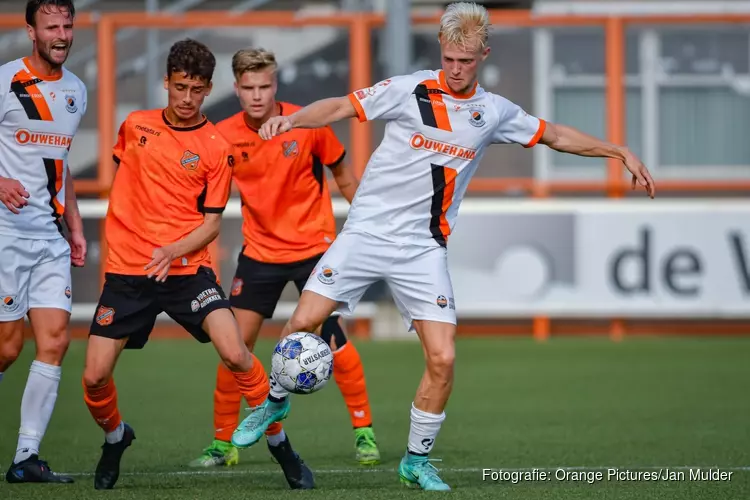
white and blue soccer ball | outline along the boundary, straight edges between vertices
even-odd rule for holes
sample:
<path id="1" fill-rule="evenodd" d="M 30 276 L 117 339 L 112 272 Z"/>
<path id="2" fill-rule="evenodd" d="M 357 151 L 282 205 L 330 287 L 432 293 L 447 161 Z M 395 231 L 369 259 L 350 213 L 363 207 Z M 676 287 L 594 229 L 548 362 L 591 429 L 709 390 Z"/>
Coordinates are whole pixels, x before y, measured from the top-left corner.
<path id="1" fill-rule="evenodd" d="M 272 376 L 279 385 L 291 393 L 298 394 L 310 394 L 323 388 L 331 377 L 333 372 L 333 354 L 329 346 L 320 336 L 305 332 L 297 332 L 289 335 L 279 341 L 274 350 L 272 357 Z"/>

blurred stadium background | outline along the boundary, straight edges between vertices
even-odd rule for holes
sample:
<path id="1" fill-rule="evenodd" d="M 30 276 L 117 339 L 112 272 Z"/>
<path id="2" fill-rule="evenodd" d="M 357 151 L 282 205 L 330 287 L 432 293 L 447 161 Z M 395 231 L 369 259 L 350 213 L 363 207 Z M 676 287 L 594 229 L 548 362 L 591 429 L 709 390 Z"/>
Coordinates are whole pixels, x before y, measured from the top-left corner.
<path id="1" fill-rule="evenodd" d="M 449 246 L 460 336 L 457 346 L 456 383 L 434 456 L 458 498 L 520 498 L 745 499 L 750 497 L 750 400 L 747 396 L 750 312 L 750 102 L 750 1 L 623 1 L 502 0 L 481 2 L 492 9 L 492 52 L 480 76 L 481 84 L 545 119 L 570 124 L 602 138 L 630 145 L 650 168 L 657 182 L 657 200 L 631 190 L 620 166 L 554 154 L 541 147 L 495 146 L 488 151 L 467 196 Z M 89 88 L 88 112 L 69 156 L 90 243 L 87 267 L 73 270 L 74 335 L 85 338 L 102 282 L 100 228 L 112 175 L 111 150 L 119 123 L 134 109 L 165 105 L 162 79 L 165 56 L 172 42 L 191 35 L 207 43 L 219 58 L 213 90 L 204 111 L 217 122 L 238 111 L 229 59 L 238 48 L 260 45 L 277 53 L 281 61 L 279 99 L 301 104 L 365 87 L 394 74 L 440 66 L 436 29 L 443 3 L 430 0 L 77 0 L 76 41 L 67 65 Z M 210 442 L 216 354 L 191 340 L 162 340 L 121 358 L 116 376 L 122 414 L 138 431 L 139 441 L 126 456 L 116 498 L 287 498 L 287 486 L 263 445 L 242 453 L 241 465 L 231 470 L 190 471 L 185 466 Z M 297 450 L 315 470 L 320 490 L 307 496 L 331 499 L 331 493 L 371 499 L 398 498 L 396 470 L 407 436 L 410 401 L 422 370 L 420 346 L 413 342 L 359 341 L 383 463 L 364 474 L 354 466 L 349 418 L 336 388 L 294 399 L 295 412 L 284 424 Z M 53 490 L 55 498 L 93 498 L 91 479 L 102 437 L 80 398 L 85 342 L 73 342 L 66 359 L 58 403 L 42 449 L 55 471 L 74 473 L 77 485 Z M 603 471 L 609 468 L 683 471 L 715 465 L 734 474 L 732 481 L 554 481 L 497 485 L 482 480 L 481 469 Z M 371 288 L 347 329 L 362 339 L 410 339 L 383 283 Z M 0 385 L 0 430 L 0 471 L 15 445 L 19 403 L 34 350 L 29 345 Z M 0 59 L 6 61 L 29 53 L 20 0 L 0 0 Z M 348 149 L 347 162 L 360 173 L 382 134 L 382 125 L 351 122 L 334 127 Z M 215 248 L 224 287 L 230 284 L 241 242 L 238 198 L 234 196 Z M 298 298 L 290 286 L 255 351 L 268 362 L 276 335 Z M 1 484 L 0 498 L 39 498 L 40 490 Z M 190 338 L 166 318 L 159 322 L 153 338 Z M 336 192 L 335 203 L 339 224 L 346 220 L 347 205 Z M 569 338 L 594 333 L 600 338 Z"/>
<path id="2" fill-rule="evenodd" d="M 539 117 L 572 125 L 614 142 L 629 144 L 643 159 L 657 180 L 658 200 L 648 202 L 641 191 L 631 192 L 619 165 L 552 153 L 544 148 L 494 147 L 488 151 L 464 205 L 450 248 L 461 334 L 529 333 L 541 338 L 560 333 L 603 333 L 618 338 L 629 333 L 742 333 L 747 331 L 750 258 L 747 194 L 750 190 L 750 141 L 745 138 L 750 122 L 750 1 L 621 1 L 501 0 L 481 2 L 492 9 L 492 52 L 480 76 L 483 87 L 515 101 Z M 74 270 L 74 322 L 85 327 L 92 316 L 101 281 L 100 223 L 112 174 L 111 148 L 118 125 L 134 109 L 165 105 L 161 83 L 165 56 L 171 43 L 185 37 L 198 37 L 215 51 L 218 61 L 214 90 L 205 108 L 210 120 L 220 120 L 238 111 L 229 59 L 238 48 L 258 45 L 275 51 L 281 60 L 279 99 L 301 104 L 368 86 L 392 74 L 440 66 L 436 27 L 444 2 L 424 0 L 79 0 L 76 39 L 67 67 L 81 77 L 89 88 L 89 110 L 69 155 L 91 245 L 87 268 Z M 373 286 L 349 327 L 360 336 L 382 337 L 406 335 L 384 284 Z M 382 125 L 351 122 L 334 127 L 348 149 L 347 162 L 360 173 L 382 134 Z M 24 1 L 1 1 L 0 57 L 8 61 L 30 51 L 21 16 Z M 216 249 L 223 284 L 230 283 L 241 241 L 238 199 L 234 198 Z M 290 286 L 267 334 L 272 334 L 292 310 L 297 295 Z M 343 223 L 347 207 L 336 193 L 337 214 Z M 160 321 L 159 333 L 168 333 L 173 324 Z"/>

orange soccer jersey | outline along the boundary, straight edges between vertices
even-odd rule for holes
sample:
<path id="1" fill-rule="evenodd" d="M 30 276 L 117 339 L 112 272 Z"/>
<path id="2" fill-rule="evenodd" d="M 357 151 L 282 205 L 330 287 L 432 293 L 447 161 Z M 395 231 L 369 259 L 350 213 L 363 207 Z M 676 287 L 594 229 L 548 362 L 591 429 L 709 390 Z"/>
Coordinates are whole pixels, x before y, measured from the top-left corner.
<path id="1" fill-rule="evenodd" d="M 112 158 L 119 165 L 109 198 L 109 207 L 106 219 L 106 239 L 108 246 L 106 272 L 127 275 L 145 275 L 144 266 L 151 261 L 153 250 L 173 243 L 185 237 L 203 223 L 204 213 L 222 213 L 228 200 L 231 183 L 232 160 L 229 145 L 207 119 L 195 126 L 182 128 L 173 126 L 168 122 L 163 110 L 134 111 L 121 125 Z M 209 250 L 204 248 L 171 263 L 170 275 L 194 274 L 200 265 L 211 266 Z"/>
<path id="2" fill-rule="evenodd" d="M 217 128 L 232 145 L 236 165 L 232 173 L 242 199 L 244 255 L 258 261 L 270 263 L 287 263 L 301 261 L 325 252 L 335 237 L 336 230 L 329 190 L 323 166 L 335 167 L 343 160 L 345 150 L 330 127 L 315 129 L 295 129 L 267 141 L 262 140 L 255 129 L 251 128 L 246 121 L 243 111 L 217 124 Z M 288 115 L 301 108 L 287 103 L 279 103 L 281 115 Z"/>

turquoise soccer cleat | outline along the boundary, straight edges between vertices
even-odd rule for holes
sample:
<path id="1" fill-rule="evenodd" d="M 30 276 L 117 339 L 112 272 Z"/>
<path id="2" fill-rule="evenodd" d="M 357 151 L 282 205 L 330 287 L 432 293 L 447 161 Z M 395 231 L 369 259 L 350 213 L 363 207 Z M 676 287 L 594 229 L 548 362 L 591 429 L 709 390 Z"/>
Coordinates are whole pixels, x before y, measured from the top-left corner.
<path id="1" fill-rule="evenodd" d="M 251 414 L 241 422 L 237 429 L 233 433 L 231 441 L 234 446 L 238 448 L 247 448 L 258 442 L 263 436 L 270 425 L 285 419 L 288 415 L 290 408 L 289 398 L 287 397 L 283 402 L 277 403 L 271 402 L 267 399 L 259 406 L 251 409 Z"/>
<path id="2" fill-rule="evenodd" d="M 427 456 L 422 456 L 412 455 L 407 452 L 401 461 L 398 469 L 401 483 L 410 487 L 416 486 L 426 491 L 450 491 L 451 489 L 438 475 L 438 471 L 430 462 Z"/>

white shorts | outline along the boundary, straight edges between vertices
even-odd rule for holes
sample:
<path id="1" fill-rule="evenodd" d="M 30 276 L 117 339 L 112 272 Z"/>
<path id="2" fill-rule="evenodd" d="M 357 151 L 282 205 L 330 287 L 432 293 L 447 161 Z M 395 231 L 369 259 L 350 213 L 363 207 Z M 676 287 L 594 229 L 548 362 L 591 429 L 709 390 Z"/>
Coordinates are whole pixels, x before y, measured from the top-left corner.
<path id="1" fill-rule="evenodd" d="M 379 280 L 384 280 L 390 288 L 394 300 L 409 330 L 413 330 L 413 320 L 429 320 L 456 324 L 456 316 L 452 285 L 448 269 L 447 250 L 443 247 L 428 247 L 394 242 L 380 236 L 348 230 L 339 234 L 332 245 L 321 258 L 306 284 L 305 289 L 317 293 L 340 303 L 338 311 L 345 315 L 350 315 L 370 285 Z"/>
<path id="2" fill-rule="evenodd" d="M 14 321 L 24 317 L 29 309 L 42 308 L 51 308 L 71 311 L 71 273 L 70 246 L 64 238 L 49 240 L 25 239 L 0 234 L 0 322 Z"/>

